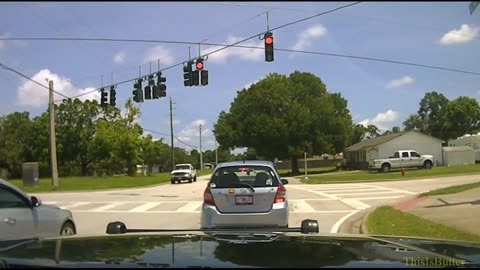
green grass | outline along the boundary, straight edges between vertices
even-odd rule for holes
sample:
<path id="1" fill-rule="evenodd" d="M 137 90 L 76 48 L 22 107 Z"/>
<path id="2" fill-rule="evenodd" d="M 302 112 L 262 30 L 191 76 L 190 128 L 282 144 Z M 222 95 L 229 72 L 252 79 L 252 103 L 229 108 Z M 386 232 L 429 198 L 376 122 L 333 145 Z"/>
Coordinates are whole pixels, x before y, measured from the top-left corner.
<path id="1" fill-rule="evenodd" d="M 472 183 L 468 184 L 453 186 L 445 188 L 435 190 L 427 192 L 421 194 L 421 196 L 427 196 L 438 195 L 451 194 L 461 192 L 467 190 L 476 188 L 480 187 L 480 182 L 475 182 L 477 183 Z"/>
<path id="2" fill-rule="evenodd" d="M 33 192 L 71 191 L 94 190 L 140 187 L 154 185 L 169 182 L 170 180 L 170 173 L 159 173 L 148 176 L 138 176 L 134 177 L 124 176 L 89 177 L 71 177 L 59 178 L 59 186 L 56 188 L 51 185 L 51 178 L 43 178 L 39 179 L 39 185 L 36 187 L 24 187 L 22 180 L 15 179 L 8 181 L 28 193 Z"/>
<path id="3" fill-rule="evenodd" d="M 303 177 L 297 177 L 307 184 L 335 183 L 344 182 L 358 182 L 390 180 L 403 180 L 434 177 L 438 176 L 461 175 L 476 174 L 480 173 L 480 164 L 474 164 L 472 165 L 444 167 L 442 166 L 433 168 L 429 170 L 423 169 L 407 169 L 405 176 L 401 175 L 400 171 L 395 171 L 388 173 L 371 172 L 365 171 L 341 174 L 336 174 L 312 176 L 307 180 L 304 180 Z"/>
<path id="4" fill-rule="evenodd" d="M 197 176 L 207 175 L 212 174 L 213 170 L 214 169 L 205 169 L 203 170 L 197 170 Z"/>
<path id="5" fill-rule="evenodd" d="M 432 221 L 421 218 L 411 214 L 396 210 L 389 206 L 382 206 L 373 211 L 368 217 L 367 224 L 369 234 L 374 235 L 387 235 L 402 236 L 421 237 L 439 239 L 464 241 L 475 242 L 480 242 L 480 236 L 460 231 L 454 228 L 432 222 Z"/>
<path id="6" fill-rule="evenodd" d="M 332 166 L 328 167 L 323 167 L 311 168 L 307 168 L 307 171 L 308 175 L 313 174 L 318 174 L 334 172 L 336 171 L 336 167 L 335 166 Z M 305 170 L 301 168 L 299 168 L 300 174 L 293 174 L 291 173 L 291 169 L 278 169 L 278 174 L 279 172 L 280 176 L 302 176 L 305 174 Z"/>

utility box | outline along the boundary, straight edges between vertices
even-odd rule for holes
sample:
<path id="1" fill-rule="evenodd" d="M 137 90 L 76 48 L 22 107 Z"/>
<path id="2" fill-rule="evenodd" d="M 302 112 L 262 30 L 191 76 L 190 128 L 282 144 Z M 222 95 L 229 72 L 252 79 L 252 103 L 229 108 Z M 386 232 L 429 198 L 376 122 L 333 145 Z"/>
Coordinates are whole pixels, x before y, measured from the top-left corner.
<path id="1" fill-rule="evenodd" d="M 39 175 L 38 162 L 29 162 L 27 163 L 23 163 L 22 168 L 22 175 L 23 183 L 24 187 L 34 187 L 38 186 L 39 179 Z"/>
<path id="2" fill-rule="evenodd" d="M 8 180 L 8 170 L 4 168 L 0 168 L 0 178 L 6 180 Z"/>

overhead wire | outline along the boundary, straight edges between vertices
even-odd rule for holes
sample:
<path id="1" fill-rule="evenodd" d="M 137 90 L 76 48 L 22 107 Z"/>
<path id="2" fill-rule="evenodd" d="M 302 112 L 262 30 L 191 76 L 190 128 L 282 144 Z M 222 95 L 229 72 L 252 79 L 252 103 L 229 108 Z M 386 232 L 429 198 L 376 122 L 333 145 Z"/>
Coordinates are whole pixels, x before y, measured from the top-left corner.
<path id="1" fill-rule="evenodd" d="M 4 64 L 0 62 L 0 67 L 1 67 L 6 70 L 8 70 L 36 84 L 48 90 L 49 90 L 49 87 L 37 81 L 32 79 L 26 75 Z M 53 90 L 53 92 L 59 95 L 68 99 L 71 98 L 55 90 Z"/>
<path id="2" fill-rule="evenodd" d="M 359 4 L 360 2 L 356 2 L 349 4 L 345 5 L 332 9 L 310 16 L 294 21 L 269 29 L 272 31 L 276 30 L 298 23 L 333 12 Z M 218 52 L 234 46 L 254 38 L 259 36 L 265 32 L 263 32 L 243 39 L 210 52 L 202 55 L 199 57 L 204 57 Z M 94 41 L 111 41 L 114 39 L 98 39 L 80 38 L 75 40 Z M 174 64 L 160 70 L 160 71 L 164 71 L 184 64 L 185 60 L 176 64 Z M 138 77 L 126 80 L 112 84 L 117 85 L 127 83 L 134 81 L 138 79 Z M 89 91 L 73 97 L 74 98 L 89 94 L 99 90 L 99 88 Z M 185 42 L 171 41 L 163 43 L 170 43 L 185 44 Z M 54 40 L 51 38 L 37 38 L 37 40 Z M 66 38 L 62 40 L 74 40 L 71 38 Z M 60 41 L 62 38 L 53 38 Z M 137 40 L 129 40 L 132 41 L 139 41 Z M 11 37 L 10 40 L 14 40 Z M 198 42 L 193 44 L 199 44 Z M 22 40 L 27 40 L 26 38 Z"/>

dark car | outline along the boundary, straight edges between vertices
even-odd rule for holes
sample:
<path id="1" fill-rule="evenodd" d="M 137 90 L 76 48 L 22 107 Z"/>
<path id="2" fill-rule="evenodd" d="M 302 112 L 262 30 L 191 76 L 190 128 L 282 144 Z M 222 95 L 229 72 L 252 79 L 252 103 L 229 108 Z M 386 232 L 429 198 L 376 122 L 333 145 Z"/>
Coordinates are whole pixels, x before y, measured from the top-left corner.
<path id="1" fill-rule="evenodd" d="M 422 239 L 379 236 L 369 236 L 302 234 L 291 232 L 265 231 L 250 229 L 248 230 L 222 230 L 203 232 L 174 231 L 161 233 L 147 233 L 140 230 L 133 230 L 141 233 L 112 236 L 57 238 L 40 240 L 30 240 L 14 243 L 2 250 L 0 244 L 0 264 L 9 267 L 80 267 L 84 268 L 141 267 L 273 267 L 286 267 L 290 268 L 305 267 L 357 267 L 362 268 L 428 266 L 439 267 L 480 266 L 480 244 Z"/>

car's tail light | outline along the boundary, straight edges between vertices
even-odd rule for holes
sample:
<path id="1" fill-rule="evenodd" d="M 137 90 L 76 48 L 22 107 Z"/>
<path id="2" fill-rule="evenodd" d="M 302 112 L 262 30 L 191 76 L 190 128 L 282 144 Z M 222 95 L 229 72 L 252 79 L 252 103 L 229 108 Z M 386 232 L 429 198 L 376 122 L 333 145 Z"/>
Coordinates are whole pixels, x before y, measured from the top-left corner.
<path id="1" fill-rule="evenodd" d="M 286 198 L 286 190 L 283 185 L 279 185 L 277 189 L 276 198 L 275 196 L 274 203 L 276 203 L 285 202 Z"/>
<path id="2" fill-rule="evenodd" d="M 214 199 L 209 186 L 208 185 L 204 192 L 204 203 L 207 204 L 215 206 L 215 204 Z"/>

